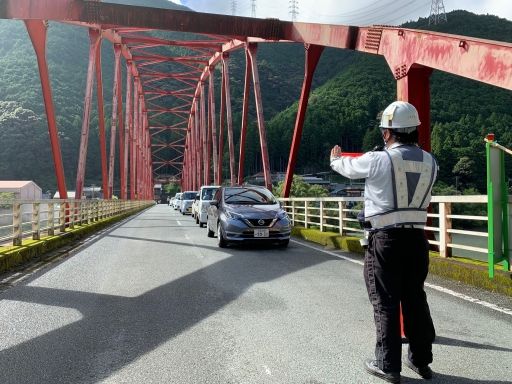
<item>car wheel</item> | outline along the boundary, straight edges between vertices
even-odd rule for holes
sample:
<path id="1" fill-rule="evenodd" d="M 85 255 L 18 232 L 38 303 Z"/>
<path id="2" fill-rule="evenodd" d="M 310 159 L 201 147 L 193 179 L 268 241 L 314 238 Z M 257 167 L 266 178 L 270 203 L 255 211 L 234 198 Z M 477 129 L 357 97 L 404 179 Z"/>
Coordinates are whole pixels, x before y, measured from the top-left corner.
<path id="1" fill-rule="evenodd" d="M 214 236 L 214 233 L 210 228 L 208 224 L 208 222 L 206 223 L 207 231 L 207 236 L 211 238 L 215 237 Z"/>
<path id="2" fill-rule="evenodd" d="M 220 223 L 219 221 L 217 228 L 217 241 L 218 245 L 220 248 L 224 248 L 227 246 L 227 242 L 224 237 L 222 232 L 222 228 Z"/>

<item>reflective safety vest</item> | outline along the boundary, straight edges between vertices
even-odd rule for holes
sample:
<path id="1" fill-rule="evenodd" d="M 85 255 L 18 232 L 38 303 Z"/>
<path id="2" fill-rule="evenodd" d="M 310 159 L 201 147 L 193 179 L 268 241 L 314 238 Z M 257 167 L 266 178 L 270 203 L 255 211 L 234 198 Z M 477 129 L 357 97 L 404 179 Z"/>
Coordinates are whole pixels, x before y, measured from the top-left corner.
<path id="1" fill-rule="evenodd" d="M 390 228 L 405 225 L 411 225 L 415 228 L 423 228 L 427 219 L 427 213 L 426 211 L 431 199 L 431 189 L 437 173 L 437 165 L 433 156 L 416 146 L 408 145 L 404 145 L 383 151 L 388 155 L 391 165 L 391 174 L 393 190 L 394 208 L 386 212 L 377 214 L 366 218 L 371 224 L 372 229 L 377 229 Z"/>

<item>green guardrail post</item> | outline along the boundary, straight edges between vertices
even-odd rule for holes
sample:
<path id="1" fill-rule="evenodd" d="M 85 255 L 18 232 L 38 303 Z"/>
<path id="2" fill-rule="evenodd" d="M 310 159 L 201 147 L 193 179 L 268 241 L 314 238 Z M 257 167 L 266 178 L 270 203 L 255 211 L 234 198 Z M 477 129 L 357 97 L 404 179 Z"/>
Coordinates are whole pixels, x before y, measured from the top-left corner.
<path id="1" fill-rule="evenodd" d="M 488 261 L 489 277 L 493 279 L 496 264 L 503 262 L 503 266 L 505 270 L 509 270 L 510 266 L 509 255 L 509 232 L 508 187 L 505 181 L 505 164 L 504 159 L 505 151 L 509 153 L 511 151 L 503 147 L 496 142 L 494 134 L 488 134 L 485 140 L 486 144 L 487 187 L 488 209 Z"/>

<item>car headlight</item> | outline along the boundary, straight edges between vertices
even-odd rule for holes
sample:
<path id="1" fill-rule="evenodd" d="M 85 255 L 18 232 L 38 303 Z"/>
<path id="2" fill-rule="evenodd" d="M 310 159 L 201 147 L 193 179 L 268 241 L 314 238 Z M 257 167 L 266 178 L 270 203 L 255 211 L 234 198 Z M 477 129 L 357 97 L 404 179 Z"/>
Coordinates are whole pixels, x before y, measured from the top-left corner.
<path id="1" fill-rule="evenodd" d="M 289 220 L 289 218 L 286 212 L 285 211 L 281 211 L 277 213 L 276 218 L 280 220 Z"/>
<path id="2" fill-rule="evenodd" d="M 225 214 L 228 219 L 243 219 L 243 215 L 232 211 L 225 211 Z"/>

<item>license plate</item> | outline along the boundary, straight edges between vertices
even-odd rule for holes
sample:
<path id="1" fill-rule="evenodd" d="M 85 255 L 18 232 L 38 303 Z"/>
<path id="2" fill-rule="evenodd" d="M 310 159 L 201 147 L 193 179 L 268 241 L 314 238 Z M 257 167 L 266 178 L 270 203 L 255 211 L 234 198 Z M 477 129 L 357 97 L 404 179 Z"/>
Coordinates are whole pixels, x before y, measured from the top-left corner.
<path id="1" fill-rule="evenodd" d="M 269 230 L 267 229 L 255 229 L 254 232 L 254 237 L 261 238 L 265 237 L 269 237 Z"/>

